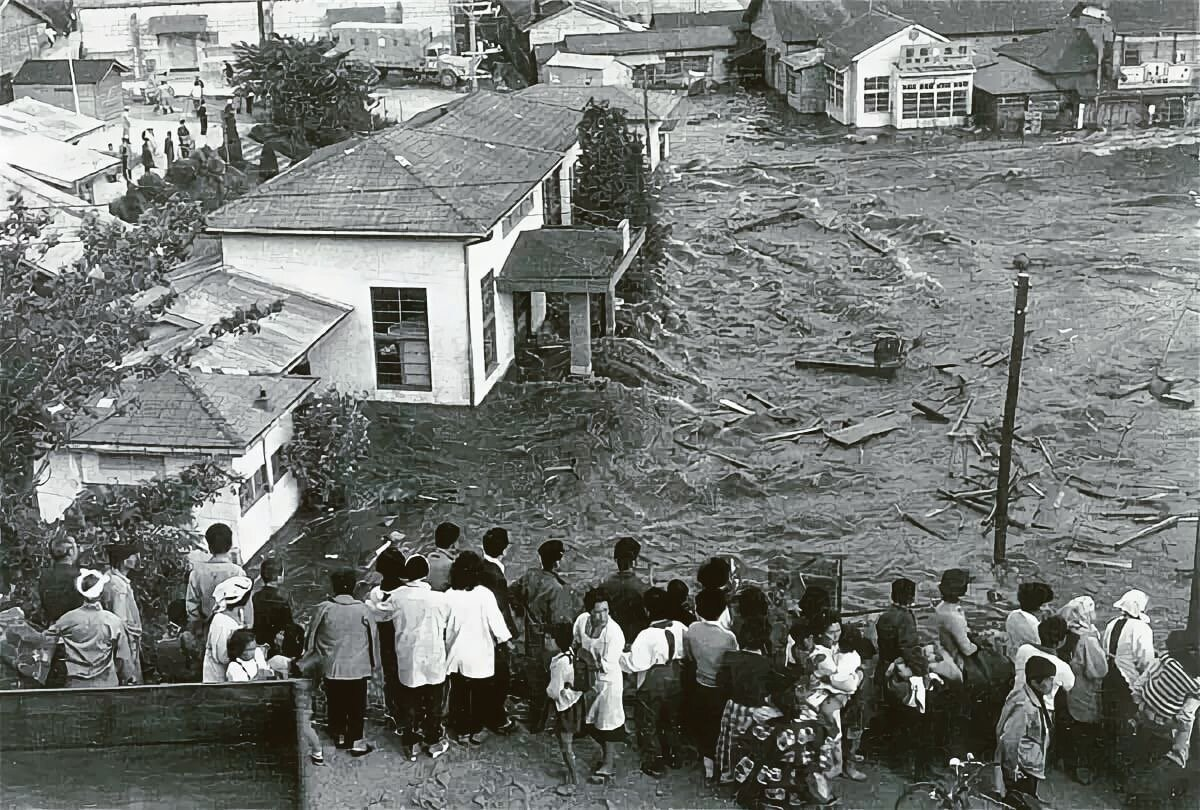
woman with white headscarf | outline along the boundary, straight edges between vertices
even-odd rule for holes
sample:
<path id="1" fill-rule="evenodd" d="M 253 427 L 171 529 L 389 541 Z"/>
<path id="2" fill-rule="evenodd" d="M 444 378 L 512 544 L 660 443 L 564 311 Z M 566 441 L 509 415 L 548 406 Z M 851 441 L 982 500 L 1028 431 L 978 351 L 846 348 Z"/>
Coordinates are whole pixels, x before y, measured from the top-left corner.
<path id="1" fill-rule="evenodd" d="M 1136 729 L 1136 709 L 1131 692 L 1133 686 L 1154 660 L 1153 635 L 1145 610 L 1148 604 L 1148 597 L 1142 590 L 1130 589 L 1113 605 L 1119 612 L 1117 617 L 1109 622 L 1104 632 L 1102 642 L 1107 657 L 1108 671 L 1102 685 L 1102 708 L 1107 731 L 1109 751 L 1113 754 L 1113 767 L 1117 773 L 1127 773 L 1129 768 L 1123 746 Z"/>
<path id="2" fill-rule="evenodd" d="M 1060 718 L 1060 726 L 1067 732 L 1065 744 L 1061 747 L 1069 774 L 1081 784 L 1090 784 L 1099 765 L 1099 742 L 1101 738 L 1101 686 L 1109 667 L 1095 623 L 1096 607 L 1092 597 L 1082 596 L 1070 600 L 1058 613 L 1067 623 L 1068 635 L 1060 654 L 1069 664 L 1075 676 L 1075 686 L 1066 694 L 1067 716 Z"/>
<path id="3" fill-rule="evenodd" d="M 204 653 L 202 679 L 204 683 L 222 683 L 226 681 L 229 662 L 228 641 L 233 632 L 244 627 L 242 609 L 250 601 L 252 582 L 248 577 L 234 576 L 220 582 L 214 589 L 213 597 L 217 611 L 210 622 Z"/>

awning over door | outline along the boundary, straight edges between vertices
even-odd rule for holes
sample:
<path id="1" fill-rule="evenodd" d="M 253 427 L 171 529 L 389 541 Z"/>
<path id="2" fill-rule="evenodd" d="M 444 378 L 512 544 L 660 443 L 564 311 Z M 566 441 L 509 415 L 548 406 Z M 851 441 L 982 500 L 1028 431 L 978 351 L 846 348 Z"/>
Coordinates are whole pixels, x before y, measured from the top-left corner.
<path id="1" fill-rule="evenodd" d="M 629 226 L 623 223 L 623 228 L 598 229 L 569 227 L 548 227 L 520 232 L 497 280 L 498 289 L 505 292 L 610 293 L 639 252 L 645 240 L 645 229 L 633 230 L 627 237 L 624 229 Z"/>
<path id="2" fill-rule="evenodd" d="M 207 15 L 170 15 L 151 17 L 147 20 L 146 27 L 147 32 L 151 35 L 178 34 L 199 34 L 207 31 Z"/>

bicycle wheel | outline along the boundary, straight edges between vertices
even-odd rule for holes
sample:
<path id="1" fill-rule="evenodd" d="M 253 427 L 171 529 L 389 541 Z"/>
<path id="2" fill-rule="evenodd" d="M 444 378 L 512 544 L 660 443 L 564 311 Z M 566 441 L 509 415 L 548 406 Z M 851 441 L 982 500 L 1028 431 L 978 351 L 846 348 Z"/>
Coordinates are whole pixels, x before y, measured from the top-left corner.
<path id="1" fill-rule="evenodd" d="M 897 800 L 894 806 L 894 810 L 954 810 L 953 804 L 940 785 L 933 783 L 923 782 L 909 785 Z"/>

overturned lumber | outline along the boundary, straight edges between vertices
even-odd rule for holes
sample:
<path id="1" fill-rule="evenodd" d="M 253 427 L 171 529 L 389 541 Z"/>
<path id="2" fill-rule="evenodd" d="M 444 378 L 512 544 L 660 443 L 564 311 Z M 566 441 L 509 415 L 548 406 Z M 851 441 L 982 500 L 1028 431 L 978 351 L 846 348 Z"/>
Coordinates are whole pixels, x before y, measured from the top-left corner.
<path id="1" fill-rule="evenodd" d="M 820 420 L 805 428 L 797 429 L 769 435 L 762 438 L 762 441 L 767 442 L 786 440 L 793 440 L 805 435 L 810 435 L 822 432 L 823 428 L 821 421 Z"/>
<path id="2" fill-rule="evenodd" d="M 966 403 L 948 433 L 949 436 L 957 433 L 975 401 L 975 397 L 971 397 Z"/>
<path id="3" fill-rule="evenodd" d="M 867 418 L 860 423 L 835 431 L 826 430 L 825 435 L 829 440 L 843 447 L 850 447 L 873 437 L 885 434 L 909 424 L 910 418 L 907 414 L 896 414 L 892 411 L 887 411 L 879 415 Z"/>
<path id="4" fill-rule="evenodd" d="M 840 360 L 821 358 L 798 358 L 793 362 L 797 368 L 809 368 L 858 374 L 867 376 L 893 378 L 900 364 L 878 365 L 872 362 L 864 361 Z"/>
<path id="5" fill-rule="evenodd" d="M 912 401 L 911 406 L 927 418 L 940 423 L 949 423 L 949 418 L 933 407 L 919 401 Z"/>
<path id="6" fill-rule="evenodd" d="M 743 415 L 754 415 L 754 411 L 740 404 L 728 399 L 719 399 L 719 404 L 727 409 Z"/>
<path id="7" fill-rule="evenodd" d="M 1072 549 L 1065 558 L 1068 563 L 1087 565 L 1094 565 L 1125 570 L 1131 570 L 1133 566 L 1132 560 L 1125 558 L 1111 557 L 1098 553 L 1076 549 Z"/>
<path id="8" fill-rule="evenodd" d="M 745 394 L 747 398 L 757 402 L 770 410 L 776 409 L 776 406 L 768 400 L 750 391 L 746 391 Z"/>
<path id="9" fill-rule="evenodd" d="M 1181 520 L 1181 516 L 1171 516 L 1139 531 L 1127 538 L 1113 545 L 1113 549 L 1121 549 L 1137 541 L 1146 537 L 1176 526 Z"/>
<path id="10" fill-rule="evenodd" d="M 949 538 L 940 532 L 928 526 L 913 516 L 906 512 L 901 511 L 900 514 L 901 519 L 910 524 L 923 531 L 944 541 L 949 542 Z"/>

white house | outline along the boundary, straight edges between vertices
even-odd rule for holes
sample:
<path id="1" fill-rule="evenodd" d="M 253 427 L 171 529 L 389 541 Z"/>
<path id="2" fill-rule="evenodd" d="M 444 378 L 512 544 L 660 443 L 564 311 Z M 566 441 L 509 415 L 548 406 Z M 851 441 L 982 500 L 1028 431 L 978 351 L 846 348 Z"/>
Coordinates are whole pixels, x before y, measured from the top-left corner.
<path id="1" fill-rule="evenodd" d="M 118 398 L 102 398 L 91 404 L 67 443 L 50 454 L 46 480 L 37 487 L 41 517 L 48 522 L 56 521 L 87 486 L 134 484 L 206 461 L 215 461 L 242 481 L 222 490 L 216 499 L 194 511 L 194 527 L 201 532 L 214 522 L 224 522 L 233 529 L 241 560 L 249 559 L 295 512 L 302 496 L 296 478 L 289 470 L 282 451 L 293 436 L 292 412 L 318 380 L 310 377 L 170 371 L 154 379 L 130 383 Z"/>
<path id="2" fill-rule="evenodd" d="M 604 5 L 586 0 L 572 0 L 561 8 L 537 19 L 527 27 L 530 47 L 561 42 L 565 36 L 573 34 L 603 34 L 624 31 L 645 31 L 647 26 L 627 19 Z"/>
<path id="3" fill-rule="evenodd" d="M 972 46 L 962 42 L 952 43 L 945 37 L 910 21 L 884 12 L 873 12 L 857 19 L 822 40 L 827 78 L 826 114 L 840 123 L 857 127 L 893 127 L 901 129 L 963 125 L 971 113 L 973 75 Z"/>
<path id="4" fill-rule="evenodd" d="M 560 51 L 554 54 L 542 68 L 542 79 L 544 83 L 577 86 L 600 86 L 604 85 L 629 87 L 633 86 L 632 68 L 612 56 L 576 54 Z"/>
<path id="5" fill-rule="evenodd" d="M 550 225 L 565 233 L 570 209 L 570 167 L 577 155 L 577 110 L 493 93 L 478 93 L 415 117 L 409 124 L 327 147 L 208 217 L 208 229 L 220 237 L 224 262 L 268 282 L 341 304 L 352 311 L 306 352 L 311 373 L 342 389 L 360 391 L 383 401 L 477 406 L 513 363 L 516 349 L 544 320 L 545 292 L 566 293 L 571 308 L 573 369 L 590 374 L 590 296 L 603 295 L 607 325 L 614 321 L 615 284 L 639 250 L 643 234 L 629 234 L 614 251 L 612 231 L 586 231 L 572 236 L 595 246 L 592 272 L 572 283 L 521 272 L 509 260 L 524 233 Z"/>

